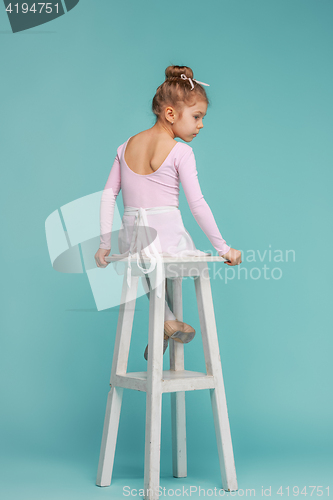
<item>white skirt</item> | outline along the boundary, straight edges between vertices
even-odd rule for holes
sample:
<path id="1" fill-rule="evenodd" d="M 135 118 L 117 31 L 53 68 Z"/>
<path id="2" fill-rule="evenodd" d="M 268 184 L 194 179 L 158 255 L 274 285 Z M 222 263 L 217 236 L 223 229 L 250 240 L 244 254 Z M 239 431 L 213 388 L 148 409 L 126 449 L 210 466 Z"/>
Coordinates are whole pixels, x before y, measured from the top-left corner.
<path id="1" fill-rule="evenodd" d="M 190 235 L 184 226 L 180 210 L 175 206 L 165 206 L 151 207 L 147 208 L 126 206 L 124 212 L 122 220 L 122 226 L 118 238 L 118 242 L 120 254 L 111 254 L 119 259 L 113 262 L 117 274 L 124 274 L 124 264 L 127 264 L 127 280 L 128 286 L 131 286 L 131 259 L 136 256 L 138 266 L 145 274 L 151 272 L 156 268 L 157 297 L 161 297 L 161 289 L 164 268 L 162 261 L 162 256 L 203 256 L 212 255 L 196 248 L 194 243 Z M 150 264 L 149 268 L 142 267 L 139 262 L 140 256 L 144 256 L 150 260 Z"/>

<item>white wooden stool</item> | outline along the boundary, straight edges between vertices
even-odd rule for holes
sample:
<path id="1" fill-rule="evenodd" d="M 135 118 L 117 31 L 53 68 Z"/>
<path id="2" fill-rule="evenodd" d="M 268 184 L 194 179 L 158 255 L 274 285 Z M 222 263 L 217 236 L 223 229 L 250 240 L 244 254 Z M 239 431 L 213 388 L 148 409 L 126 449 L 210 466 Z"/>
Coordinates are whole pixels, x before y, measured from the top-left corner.
<path id="1" fill-rule="evenodd" d="M 187 477 L 185 401 L 185 391 L 204 389 L 209 389 L 211 397 L 223 489 L 233 491 L 238 490 L 222 371 L 209 274 L 208 262 L 224 263 L 224 259 L 217 256 L 202 257 L 191 257 L 187 260 L 171 257 L 163 257 L 164 274 L 161 298 L 157 297 L 156 280 L 156 268 L 149 276 L 151 285 L 149 308 L 149 332 L 148 337 L 149 351 L 146 372 L 127 372 L 128 359 L 138 283 L 139 278 L 144 275 L 133 259 L 131 288 L 127 284 L 125 272 L 124 278 L 114 350 L 110 382 L 111 389 L 108 395 L 96 484 L 100 486 L 109 486 L 111 481 L 117 437 L 123 390 L 127 388 L 146 392 L 146 420 L 145 443 L 144 482 L 145 499 L 155 500 L 159 499 L 161 423 L 162 393 L 171 392 L 173 471 L 173 477 Z M 183 321 L 182 306 L 182 278 L 189 276 L 194 278 L 206 368 L 207 373 L 184 370 L 184 344 L 169 340 L 170 370 L 163 371 L 163 352 L 165 299 L 167 295 L 169 306 L 179 321 Z M 105 257 L 108 262 L 118 259 L 114 257 Z M 167 284 L 167 294 L 165 288 L 165 279 Z"/>

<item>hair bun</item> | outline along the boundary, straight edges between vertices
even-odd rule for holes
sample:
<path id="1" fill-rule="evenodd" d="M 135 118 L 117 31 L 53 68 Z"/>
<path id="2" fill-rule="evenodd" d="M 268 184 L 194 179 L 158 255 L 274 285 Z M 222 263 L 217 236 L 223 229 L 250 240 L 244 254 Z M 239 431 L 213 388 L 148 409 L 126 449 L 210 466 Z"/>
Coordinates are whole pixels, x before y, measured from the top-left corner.
<path id="1" fill-rule="evenodd" d="M 164 113 L 167 106 L 171 106 L 181 114 L 183 112 L 184 106 L 192 106 L 197 101 L 205 101 L 209 106 L 209 101 L 205 90 L 203 86 L 193 78 L 193 72 L 191 68 L 185 66 L 169 65 L 165 71 L 165 79 L 157 89 L 152 101 L 152 110 L 156 117 L 164 122 L 166 120 Z M 180 77 L 183 73 L 186 78 L 184 79 Z"/>
<path id="2" fill-rule="evenodd" d="M 168 66 L 165 71 L 165 75 L 166 79 L 169 78 L 176 77 L 180 77 L 183 72 L 185 74 L 187 78 L 193 78 L 193 73 L 192 69 L 186 66 L 171 65 L 173 66 Z"/>

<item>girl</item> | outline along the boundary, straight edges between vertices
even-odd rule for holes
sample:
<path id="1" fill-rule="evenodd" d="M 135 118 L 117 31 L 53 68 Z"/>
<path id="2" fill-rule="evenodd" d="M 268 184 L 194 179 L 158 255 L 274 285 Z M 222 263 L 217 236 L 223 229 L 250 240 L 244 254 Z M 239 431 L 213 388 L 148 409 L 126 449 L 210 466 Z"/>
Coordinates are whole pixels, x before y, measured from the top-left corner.
<path id="1" fill-rule="evenodd" d="M 241 252 L 228 246 L 219 231 L 212 213 L 201 192 L 193 149 L 188 145 L 203 127 L 203 118 L 206 113 L 209 102 L 203 85 L 209 85 L 194 79 L 192 70 L 185 66 L 168 66 L 165 71 L 165 80 L 157 89 L 152 102 L 152 110 L 156 117 L 154 126 L 131 137 L 119 147 L 102 195 L 100 213 L 100 246 L 95 256 L 97 267 L 107 267 L 105 257 L 111 253 L 111 233 L 115 201 L 120 189 L 122 189 L 124 213 L 118 239 L 121 258 L 130 257 L 143 247 L 153 263 L 160 254 L 168 255 L 208 255 L 196 248 L 191 237 L 184 227 L 180 211 L 178 207 L 179 182 L 181 182 L 192 214 L 220 256 L 226 259 L 226 264 L 233 266 L 241 263 Z M 178 320 L 165 302 L 164 343 L 164 353 L 167 347 L 169 338 L 185 344 L 194 338 L 195 330 L 191 326 Z M 149 299 L 150 282 L 147 274 L 143 280 L 144 288 Z M 154 236 L 147 239 L 147 228 L 153 230 Z M 130 280 L 130 260 L 128 260 L 128 275 Z M 148 345 L 144 354 L 146 360 L 148 356 Z M 154 252 L 155 258 L 150 255 L 149 247 Z M 186 143 L 174 140 L 177 136 Z"/>

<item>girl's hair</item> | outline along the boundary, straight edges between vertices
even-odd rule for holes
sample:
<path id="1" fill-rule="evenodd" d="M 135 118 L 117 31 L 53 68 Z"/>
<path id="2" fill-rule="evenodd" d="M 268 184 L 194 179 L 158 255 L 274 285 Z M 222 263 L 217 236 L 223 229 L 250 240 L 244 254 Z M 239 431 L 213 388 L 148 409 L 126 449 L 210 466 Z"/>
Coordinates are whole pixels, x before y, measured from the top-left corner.
<path id="1" fill-rule="evenodd" d="M 167 67 L 165 71 L 165 81 L 157 88 L 156 93 L 152 101 L 152 110 L 156 117 L 156 121 L 157 121 L 164 108 L 169 105 L 173 106 L 176 109 L 182 114 L 183 104 L 188 105 L 193 105 L 195 101 L 201 100 L 205 101 L 208 105 L 210 104 L 205 90 L 203 86 L 193 80 L 193 73 L 192 69 L 186 66 L 181 66 L 173 65 Z M 193 90 L 191 90 L 191 84 L 189 80 L 180 78 L 183 72 L 187 78 L 191 78 L 194 86 Z"/>

